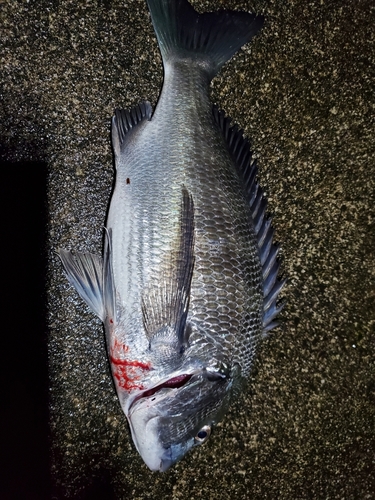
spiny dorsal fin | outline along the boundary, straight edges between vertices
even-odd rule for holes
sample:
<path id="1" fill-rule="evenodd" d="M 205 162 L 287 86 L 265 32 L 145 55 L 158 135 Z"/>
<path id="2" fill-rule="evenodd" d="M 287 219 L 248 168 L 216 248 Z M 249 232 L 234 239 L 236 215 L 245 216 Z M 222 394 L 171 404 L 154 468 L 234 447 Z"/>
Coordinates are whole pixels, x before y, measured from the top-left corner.
<path id="1" fill-rule="evenodd" d="M 279 248 L 273 241 L 272 219 L 266 216 L 267 202 L 262 189 L 256 180 L 257 172 L 256 161 L 252 161 L 252 153 L 250 145 L 247 139 L 243 137 L 243 130 L 239 130 L 236 125 L 231 126 L 231 120 L 214 105 L 213 110 L 214 119 L 222 132 L 228 148 L 235 162 L 238 174 L 244 186 L 245 195 L 249 204 L 257 239 L 263 275 L 264 315 L 263 316 L 263 333 L 266 333 L 279 324 L 274 320 L 284 306 L 277 306 L 278 295 L 287 280 L 278 280 L 278 275 L 280 264 L 277 258 Z"/>
<path id="2" fill-rule="evenodd" d="M 150 120 L 152 113 L 152 106 L 147 100 L 127 110 L 121 109 L 115 109 L 115 114 L 112 119 L 112 143 L 116 154 L 124 144 L 127 134 L 134 129 L 137 125 L 145 120 Z"/>
<path id="3" fill-rule="evenodd" d="M 176 250 L 173 254 L 167 268 L 158 279 L 157 285 L 153 284 L 145 290 L 142 300 L 143 319 L 146 332 L 149 338 L 151 350 L 162 345 L 167 347 L 166 352 L 176 354 L 176 350 L 179 354 L 186 348 L 189 333 L 186 327 L 186 321 L 189 305 L 191 283 L 195 259 L 194 252 L 194 205 L 192 197 L 184 186 L 183 188 L 180 221 L 180 228 Z"/>

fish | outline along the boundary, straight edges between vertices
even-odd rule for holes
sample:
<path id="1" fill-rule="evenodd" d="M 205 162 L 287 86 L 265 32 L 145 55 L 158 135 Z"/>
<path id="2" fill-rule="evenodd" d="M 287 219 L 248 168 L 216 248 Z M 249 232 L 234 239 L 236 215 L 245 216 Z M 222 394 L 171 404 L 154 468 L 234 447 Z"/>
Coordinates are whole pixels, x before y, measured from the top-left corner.
<path id="1" fill-rule="evenodd" d="M 263 27 L 264 19 L 261 15 L 240 11 L 197 12 L 187 0 L 147 0 L 164 67 L 163 85 L 155 110 L 147 100 L 127 110 L 116 109 L 112 121 L 112 139 L 115 167 L 115 183 L 105 228 L 103 255 L 59 249 L 59 254 L 68 279 L 80 296 L 104 324 L 107 352 L 120 405 L 127 419 L 134 445 L 150 470 L 164 472 L 184 457 L 189 450 L 206 442 L 215 426 L 224 416 L 234 396 L 242 390 L 251 370 L 259 343 L 277 324 L 277 317 L 282 307 L 279 295 L 285 281 L 279 277 L 279 246 L 273 242 L 272 219 L 267 216 L 267 202 L 257 179 L 257 166 L 249 143 L 242 132 L 209 98 L 209 84 L 222 66 Z"/>

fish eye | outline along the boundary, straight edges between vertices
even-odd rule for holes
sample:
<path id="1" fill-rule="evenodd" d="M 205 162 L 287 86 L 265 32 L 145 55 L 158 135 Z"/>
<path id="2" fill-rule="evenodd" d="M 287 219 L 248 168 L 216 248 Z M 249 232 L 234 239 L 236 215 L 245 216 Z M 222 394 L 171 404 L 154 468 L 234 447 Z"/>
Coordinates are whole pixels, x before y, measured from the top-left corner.
<path id="1" fill-rule="evenodd" d="M 203 426 L 197 434 L 196 433 L 195 440 L 196 444 L 202 444 L 206 441 L 207 441 L 210 436 L 211 432 L 211 427 L 208 425 L 204 425 L 206 426 Z"/>

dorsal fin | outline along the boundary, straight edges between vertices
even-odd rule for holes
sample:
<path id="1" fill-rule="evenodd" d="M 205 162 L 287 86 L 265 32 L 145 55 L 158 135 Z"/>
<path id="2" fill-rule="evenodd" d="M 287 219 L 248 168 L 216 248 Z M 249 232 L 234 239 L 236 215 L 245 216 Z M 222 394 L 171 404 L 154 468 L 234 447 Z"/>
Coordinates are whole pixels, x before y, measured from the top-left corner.
<path id="1" fill-rule="evenodd" d="M 231 126 L 231 120 L 214 105 L 213 110 L 214 118 L 223 134 L 229 150 L 235 162 L 239 176 L 243 183 L 245 193 L 250 209 L 257 239 L 263 276 L 264 311 L 263 316 L 263 333 L 265 334 L 279 324 L 274 320 L 284 305 L 277 306 L 277 301 L 279 293 L 285 283 L 285 279 L 279 280 L 278 275 L 280 264 L 277 258 L 279 248 L 273 241 L 272 219 L 267 217 L 266 213 L 267 207 L 267 201 L 260 186 L 256 180 L 257 172 L 256 161 L 252 161 L 252 153 L 250 145 L 247 139 L 243 137 L 243 131 L 238 129 L 237 125 Z"/>
<path id="2" fill-rule="evenodd" d="M 112 119 L 112 143 L 116 154 L 120 148 L 124 144 L 127 134 L 134 129 L 137 125 L 145 120 L 150 120 L 152 113 L 152 106 L 147 100 L 127 110 L 123 109 L 116 109 L 115 114 Z"/>

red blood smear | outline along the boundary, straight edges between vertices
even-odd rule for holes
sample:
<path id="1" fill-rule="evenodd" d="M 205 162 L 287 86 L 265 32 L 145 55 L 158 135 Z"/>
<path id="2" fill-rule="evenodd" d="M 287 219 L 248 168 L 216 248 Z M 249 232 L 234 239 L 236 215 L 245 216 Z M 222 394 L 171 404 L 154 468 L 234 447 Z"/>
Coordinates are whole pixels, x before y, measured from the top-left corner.
<path id="1" fill-rule="evenodd" d="M 141 378 L 141 373 L 138 372 L 140 371 L 148 370 L 152 367 L 149 363 L 145 363 L 137 361 L 123 360 L 110 356 L 111 363 L 114 365 L 113 373 L 114 377 L 118 380 L 120 387 L 127 391 L 131 391 L 137 389 L 141 390 L 145 387 L 138 382 Z"/>
<path id="2" fill-rule="evenodd" d="M 122 360 L 114 358 L 115 357 L 111 356 L 111 362 L 116 365 L 120 366 L 133 367 L 137 367 L 142 369 L 143 370 L 149 370 L 151 367 L 149 363 L 145 363 L 137 361 Z"/>
<path id="3" fill-rule="evenodd" d="M 111 351 L 110 359 L 112 364 L 113 377 L 117 379 L 119 386 L 123 389 L 129 392 L 137 389 L 141 390 L 145 389 L 140 382 L 143 375 L 143 371 L 151 369 L 151 364 L 142 362 L 136 360 L 122 359 L 126 356 L 128 356 L 129 347 L 126 345 L 121 343 L 115 338 L 113 347 Z"/>

